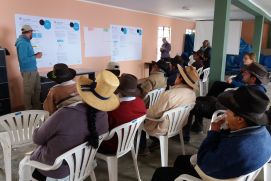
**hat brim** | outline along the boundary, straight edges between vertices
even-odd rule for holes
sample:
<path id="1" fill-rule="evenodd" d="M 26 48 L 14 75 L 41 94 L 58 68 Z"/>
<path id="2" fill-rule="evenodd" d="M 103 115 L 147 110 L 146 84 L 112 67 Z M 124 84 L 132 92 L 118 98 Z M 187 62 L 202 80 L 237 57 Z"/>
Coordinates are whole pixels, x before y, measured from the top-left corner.
<path id="1" fill-rule="evenodd" d="M 61 77 L 57 77 L 53 76 L 53 71 L 51 71 L 47 73 L 47 77 L 51 80 L 56 82 L 59 83 L 65 82 L 73 79 L 76 75 L 76 71 L 74 69 L 68 68 L 69 72 L 66 73 L 68 74 L 64 77 L 65 76 Z"/>
<path id="2" fill-rule="evenodd" d="M 182 77 L 187 84 L 195 90 L 199 90 L 199 88 L 197 84 L 198 83 L 194 83 L 190 81 L 186 74 L 181 66 L 178 66 L 178 69 Z"/>
<path id="3" fill-rule="evenodd" d="M 231 91 L 227 91 L 220 94 L 217 98 L 220 104 L 222 104 L 222 105 L 236 114 L 244 118 L 249 121 L 254 123 L 258 125 L 266 125 L 268 122 L 268 117 L 266 113 L 259 114 L 253 113 L 247 113 L 247 114 L 240 112 L 240 109 L 237 102 L 236 103 L 234 96 L 234 92 L 237 90 L 229 90 Z"/>
<path id="4" fill-rule="evenodd" d="M 120 104 L 119 101 L 118 97 L 114 94 L 108 99 L 106 100 L 102 100 L 96 97 L 92 92 L 88 91 L 82 91 L 81 89 L 81 85 L 87 85 L 92 83 L 93 81 L 83 76 L 81 76 L 77 81 L 76 87 L 79 94 L 83 101 L 92 107 L 93 107 L 101 111 L 112 111 L 119 107 Z"/>
<path id="5" fill-rule="evenodd" d="M 268 75 L 263 77 L 261 77 L 250 70 L 249 71 L 249 66 L 244 66 L 243 69 L 243 71 L 247 71 L 248 72 L 254 76 L 263 84 L 268 84 L 270 81 L 268 77 Z"/>

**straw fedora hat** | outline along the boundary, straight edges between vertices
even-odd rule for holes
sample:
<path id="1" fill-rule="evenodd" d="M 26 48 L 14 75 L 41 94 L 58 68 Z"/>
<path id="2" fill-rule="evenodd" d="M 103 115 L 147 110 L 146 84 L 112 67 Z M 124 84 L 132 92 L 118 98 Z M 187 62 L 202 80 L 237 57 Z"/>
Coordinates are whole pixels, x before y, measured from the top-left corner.
<path id="1" fill-rule="evenodd" d="M 198 82 L 200 78 L 195 68 L 196 67 L 191 66 L 187 66 L 184 68 L 183 69 L 180 65 L 176 65 L 178 66 L 178 69 L 182 77 L 187 84 L 195 90 L 199 90 L 198 86 Z"/>
<path id="2" fill-rule="evenodd" d="M 93 107 L 99 110 L 104 111 L 111 111 L 115 109 L 120 105 L 118 97 L 114 94 L 119 85 L 119 81 L 117 77 L 112 73 L 110 71 L 104 70 L 98 74 L 96 78 L 96 81 L 91 80 L 83 76 L 79 77 L 78 81 L 77 82 L 77 90 L 80 96 L 84 102 Z"/>

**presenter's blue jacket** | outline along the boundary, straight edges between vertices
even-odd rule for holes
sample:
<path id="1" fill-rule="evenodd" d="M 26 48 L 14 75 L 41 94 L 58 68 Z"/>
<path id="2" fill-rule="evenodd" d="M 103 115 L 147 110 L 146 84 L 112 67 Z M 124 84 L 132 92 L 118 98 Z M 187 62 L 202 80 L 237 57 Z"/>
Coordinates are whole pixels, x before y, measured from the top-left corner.
<path id="1" fill-rule="evenodd" d="M 218 179 L 225 179 L 237 177 L 247 174 L 256 170 L 260 168 L 270 159 L 271 153 L 271 139 L 270 135 L 265 126 L 258 126 L 246 128 L 236 131 L 231 132 L 227 130 L 219 132 L 209 131 L 207 137 L 203 142 L 200 147 L 197 156 L 197 164 L 205 174 Z"/>
<path id="2" fill-rule="evenodd" d="M 37 70 L 37 64 L 35 54 L 29 38 L 24 35 L 20 35 L 16 42 L 15 47 L 16 45 L 18 57 L 20 67 L 20 71 L 23 72 L 32 72 Z"/>

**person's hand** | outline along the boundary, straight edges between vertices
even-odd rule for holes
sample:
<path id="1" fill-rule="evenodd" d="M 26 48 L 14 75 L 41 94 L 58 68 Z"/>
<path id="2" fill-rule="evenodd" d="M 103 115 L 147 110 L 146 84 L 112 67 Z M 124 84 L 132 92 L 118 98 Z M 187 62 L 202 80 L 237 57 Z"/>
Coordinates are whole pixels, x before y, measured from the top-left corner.
<path id="1" fill-rule="evenodd" d="M 222 119 L 216 122 L 212 122 L 211 125 L 211 130 L 214 131 L 219 132 L 221 130 L 221 126 L 225 123 L 225 118 L 223 117 Z"/>
<path id="2" fill-rule="evenodd" d="M 40 58 L 42 57 L 42 52 L 39 52 L 35 54 L 35 57 L 39 59 Z"/>
<path id="3" fill-rule="evenodd" d="M 229 84 L 231 84 L 233 80 L 230 78 L 227 80 L 228 85 Z"/>

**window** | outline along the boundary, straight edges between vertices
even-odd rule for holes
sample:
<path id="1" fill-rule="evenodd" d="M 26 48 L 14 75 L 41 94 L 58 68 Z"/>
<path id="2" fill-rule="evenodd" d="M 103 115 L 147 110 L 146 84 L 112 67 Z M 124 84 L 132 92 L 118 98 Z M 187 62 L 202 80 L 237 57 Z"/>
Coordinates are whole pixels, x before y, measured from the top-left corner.
<path id="1" fill-rule="evenodd" d="M 158 28 L 158 33 L 157 48 L 157 60 L 159 60 L 161 56 L 160 47 L 161 47 L 163 43 L 162 44 L 162 39 L 165 37 L 170 44 L 171 40 L 171 27 L 161 26 L 159 27 Z"/>

